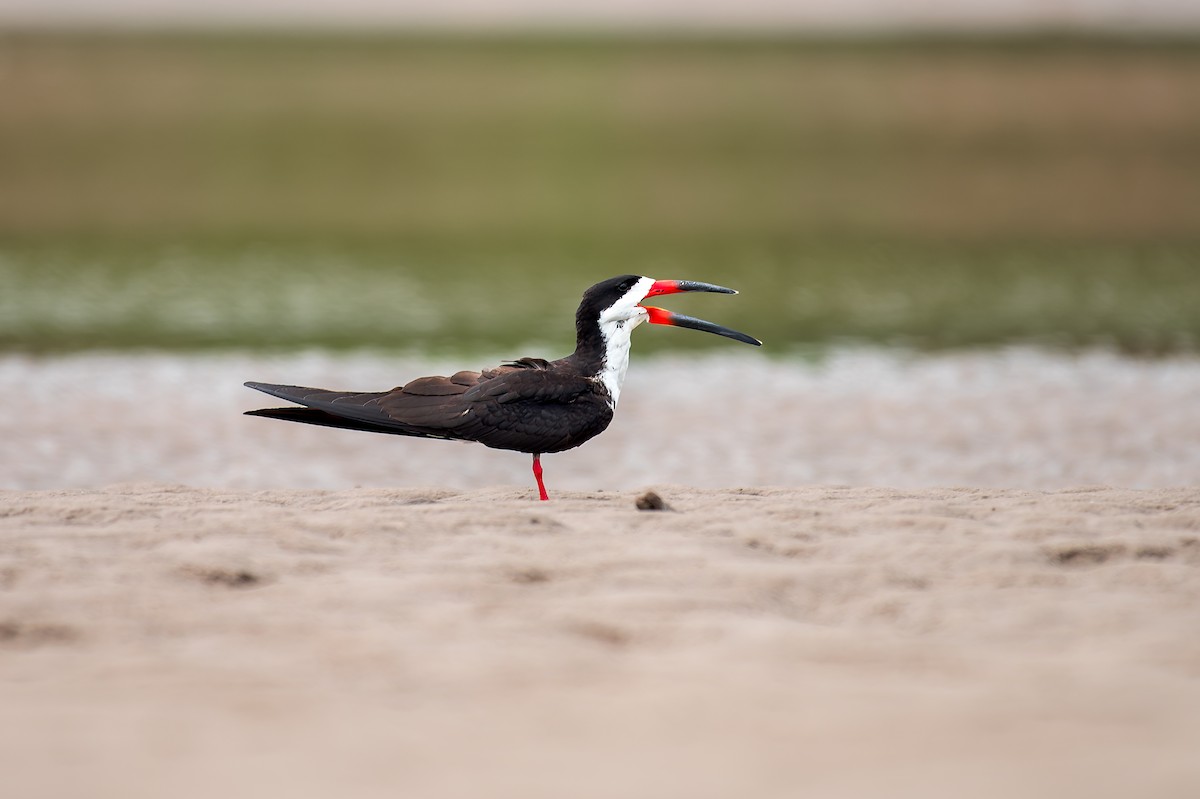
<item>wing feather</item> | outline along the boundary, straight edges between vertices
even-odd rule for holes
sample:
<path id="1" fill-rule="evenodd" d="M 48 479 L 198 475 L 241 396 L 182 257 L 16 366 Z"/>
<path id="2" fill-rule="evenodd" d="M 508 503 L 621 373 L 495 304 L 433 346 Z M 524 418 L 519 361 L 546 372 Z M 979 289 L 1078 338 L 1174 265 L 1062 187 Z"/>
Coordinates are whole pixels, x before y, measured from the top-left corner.
<path id="1" fill-rule="evenodd" d="M 323 389 L 248 382 L 247 386 L 310 409 L 275 409 L 254 413 L 294 421 L 419 436 L 477 441 L 493 448 L 549 453 L 577 446 L 606 428 L 613 415 L 595 380 L 565 371 L 549 369 L 546 360 L 523 359 L 480 372 L 461 371 L 451 376 L 420 377 L 388 392 L 368 393 L 328 391 Z"/>

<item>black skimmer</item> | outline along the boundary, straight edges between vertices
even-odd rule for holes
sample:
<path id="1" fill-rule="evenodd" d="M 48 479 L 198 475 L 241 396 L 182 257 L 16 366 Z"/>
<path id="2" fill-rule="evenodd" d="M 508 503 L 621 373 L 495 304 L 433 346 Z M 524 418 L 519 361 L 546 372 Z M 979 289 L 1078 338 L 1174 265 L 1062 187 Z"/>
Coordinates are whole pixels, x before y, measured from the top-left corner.
<path id="1" fill-rule="evenodd" d="M 572 355 L 553 361 L 536 358 L 521 358 L 481 372 L 462 371 L 450 376 L 422 377 L 386 392 L 362 393 L 248 382 L 246 386 L 302 406 L 251 411 L 252 415 L 325 426 L 418 437 L 480 442 L 486 446 L 531 454 L 540 500 L 548 500 L 539 455 L 577 447 L 605 430 L 612 419 L 627 369 L 632 330 L 643 322 L 702 330 L 758 346 L 758 339 L 716 324 L 640 303 L 653 296 L 695 291 L 736 294 L 735 290 L 700 282 L 624 275 L 597 284 L 586 290 L 576 315 L 577 345 Z"/>

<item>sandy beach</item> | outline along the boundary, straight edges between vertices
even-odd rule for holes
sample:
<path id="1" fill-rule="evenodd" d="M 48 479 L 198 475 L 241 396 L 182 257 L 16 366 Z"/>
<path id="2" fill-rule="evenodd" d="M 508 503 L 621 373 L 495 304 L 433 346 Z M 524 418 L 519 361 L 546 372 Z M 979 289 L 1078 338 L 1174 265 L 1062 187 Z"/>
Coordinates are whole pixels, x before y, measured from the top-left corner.
<path id="1" fill-rule="evenodd" d="M 474 447 L 326 431 L 239 416 L 262 401 L 237 382 L 248 378 L 369 387 L 387 375 L 437 364 L 374 357 L 112 356 L 0 360 L 5 385 L 37 386 L 10 399 L 0 475 L 0 764 L 8 795 L 23 797 L 379 796 L 464 797 L 1129 797 L 1194 797 L 1200 789 L 1200 469 L 1195 450 L 1200 362 L 1188 357 L 1151 361 L 1020 351 L 924 356 L 848 351 L 814 362 L 706 359 L 635 362 L 614 428 L 592 444 L 546 461 L 553 503 L 534 502 L 525 456 Z M 775 379 L 774 398 L 744 397 L 745 384 Z M 634 502 L 652 488 L 670 509 L 641 512 Z M 713 408 L 741 393 L 743 414 L 714 417 Z"/>
<path id="2" fill-rule="evenodd" d="M 1194 744 L 1200 734 L 1200 496 L 1193 490 L 911 490 L 852 488 L 660 490 L 673 511 L 637 511 L 632 493 L 569 492 L 547 506 L 529 502 L 527 490 L 232 491 L 143 484 L 92 490 L 8 493 L 0 507 L 0 706 L 0 763 L 13 796 L 178 797 L 223 795 L 495 797 L 956 796 L 1193 797 L 1200 783 Z"/>

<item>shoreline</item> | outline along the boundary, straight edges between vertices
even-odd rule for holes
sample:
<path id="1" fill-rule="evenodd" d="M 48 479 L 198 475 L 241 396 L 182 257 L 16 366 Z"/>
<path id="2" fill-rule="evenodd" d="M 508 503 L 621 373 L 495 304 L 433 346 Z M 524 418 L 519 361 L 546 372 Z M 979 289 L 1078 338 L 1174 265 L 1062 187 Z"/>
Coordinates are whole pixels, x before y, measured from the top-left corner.
<path id="1" fill-rule="evenodd" d="M 835 484 L 915 488 L 942 486 L 1048 489 L 1094 484 L 1148 488 L 1200 485 L 1200 415 L 1192 411 L 1200 391 L 1200 356 L 1147 360 L 1101 351 L 1070 353 L 1024 348 L 927 354 L 866 348 L 834 350 L 816 360 L 770 359 L 754 355 L 660 356 L 633 360 L 615 419 L 607 431 L 582 447 L 543 459 L 549 491 L 632 490 L 663 483 L 707 488 Z M 393 488 L 428 485 L 457 490 L 494 486 L 533 487 L 528 456 L 474 445 L 315 428 L 241 415 L 272 402 L 241 385 L 245 380 L 381 391 L 417 376 L 490 366 L 502 358 L 431 359 L 373 354 L 104 354 L 40 357 L 0 356 L 0 384 L 14 386 L 0 422 L 0 488 L 30 490 L 151 481 L 217 488 Z"/>

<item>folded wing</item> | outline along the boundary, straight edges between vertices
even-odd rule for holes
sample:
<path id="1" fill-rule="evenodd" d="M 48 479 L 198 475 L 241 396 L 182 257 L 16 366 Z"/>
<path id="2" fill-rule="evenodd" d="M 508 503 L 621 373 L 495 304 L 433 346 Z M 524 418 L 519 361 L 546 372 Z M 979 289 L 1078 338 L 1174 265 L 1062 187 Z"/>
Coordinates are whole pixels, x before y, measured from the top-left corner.
<path id="1" fill-rule="evenodd" d="M 329 391 L 323 389 L 250 382 L 244 385 L 304 407 L 257 410 L 248 414 L 324 426 L 419 437 L 477 441 L 490 447 L 528 452 L 553 452 L 579 445 L 605 428 L 611 419 L 611 412 L 596 393 L 595 381 L 547 370 L 545 360 L 524 359 L 481 372 L 462 371 L 450 376 L 421 377 L 388 392 L 368 393 Z"/>

